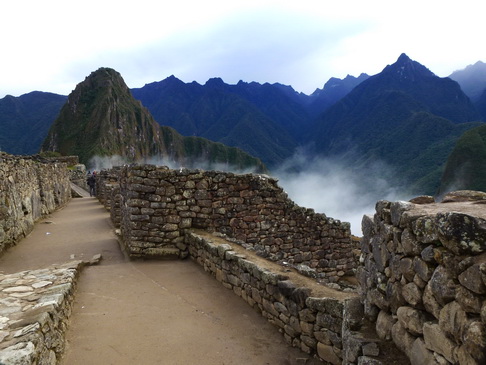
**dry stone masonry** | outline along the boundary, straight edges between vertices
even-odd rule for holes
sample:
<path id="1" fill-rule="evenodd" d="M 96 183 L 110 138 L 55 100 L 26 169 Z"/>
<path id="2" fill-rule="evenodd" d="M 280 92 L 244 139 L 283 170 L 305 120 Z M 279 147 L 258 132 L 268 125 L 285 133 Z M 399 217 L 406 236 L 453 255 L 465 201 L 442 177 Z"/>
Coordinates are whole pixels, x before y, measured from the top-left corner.
<path id="1" fill-rule="evenodd" d="M 0 364 L 58 364 L 63 353 L 65 344 L 64 335 L 71 310 L 78 274 L 83 264 L 80 260 L 61 265 L 54 265 L 45 269 L 28 271 L 5 275 L 0 274 Z"/>
<path id="2" fill-rule="evenodd" d="M 37 156 L 13 156 L 0 152 L 0 254 L 5 250 L 30 233 L 35 221 L 64 205 L 68 202 L 71 196 L 71 191 L 68 171 L 65 163 L 48 161 Z"/>
<path id="3" fill-rule="evenodd" d="M 227 288 L 233 291 L 281 331 L 289 344 L 309 354 L 315 354 L 328 363 L 340 365 L 343 361 L 343 327 L 345 332 L 349 323 L 356 320 L 355 312 L 349 309 L 359 305 L 359 299 L 355 293 L 346 293 L 330 289 L 281 266 L 260 258 L 251 252 L 215 236 L 202 231 L 193 231 L 186 234 L 186 242 L 189 247 L 190 257 L 197 262 Z"/>
<path id="4" fill-rule="evenodd" d="M 362 256 L 358 274 L 366 317 L 376 322 L 376 331 L 381 338 L 392 340 L 409 358 L 412 365 L 431 364 L 457 364 L 478 365 L 486 362 L 486 193 L 463 191 L 448 194 L 441 203 L 434 203 L 432 199 L 424 197 L 411 202 L 395 202 L 381 201 L 377 203 L 375 216 L 364 216 L 362 224 L 364 236 L 361 242 Z"/>
<path id="5" fill-rule="evenodd" d="M 223 285 L 238 295 L 279 329 L 290 344 L 331 364 L 383 364 L 376 356 L 397 353 L 395 346 L 379 339 L 373 329 L 364 335 L 363 307 L 356 293 L 350 287 L 344 291 L 333 290 L 318 283 L 315 279 L 333 286 L 355 267 L 349 225 L 294 204 L 277 184 L 276 180 L 260 175 L 240 175 L 212 171 L 190 170 L 176 170 L 148 165 L 133 165 L 114 170 L 104 171 L 98 175 L 98 192 L 100 199 L 110 211 L 115 225 L 119 225 L 124 247 L 131 257 L 189 257 L 199 263 Z M 401 361 L 394 364 L 406 364 L 401 356 L 393 356 Z"/>
<path id="6" fill-rule="evenodd" d="M 328 282 L 337 282 L 339 278 L 351 272 L 356 265 L 352 249 L 349 223 L 345 223 L 296 205 L 277 184 L 276 180 L 267 176 L 250 174 L 242 175 L 212 171 L 182 169 L 176 170 L 150 165 L 131 165 L 101 175 L 98 191 L 106 205 L 112 201 L 116 225 L 120 225 L 125 248 L 131 257 L 152 257 L 165 256 L 186 257 L 189 249 L 184 241 L 186 230 L 195 228 L 224 234 L 256 252 L 267 259 L 299 268 L 302 272 Z M 113 176 L 118 176 L 118 185 L 113 184 Z"/>

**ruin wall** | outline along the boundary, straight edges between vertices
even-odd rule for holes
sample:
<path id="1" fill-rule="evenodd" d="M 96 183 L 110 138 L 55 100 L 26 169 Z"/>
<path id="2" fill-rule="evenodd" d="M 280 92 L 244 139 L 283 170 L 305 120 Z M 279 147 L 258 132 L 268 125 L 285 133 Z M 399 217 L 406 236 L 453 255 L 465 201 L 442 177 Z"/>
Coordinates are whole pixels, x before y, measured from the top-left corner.
<path id="1" fill-rule="evenodd" d="M 425 364 L 460 364 L 477 365 L 486 363 L 486 206 L 486 193 L 459 192 L 450 194 L 440 204 L 429 201 L 424 204 L 382 201 L 377 203 L 375 216 L 364 216 L 362 224 L 364 237 L 361 242 L 362 254 L 358 271 L 360 289 L 366 317 L 374 322 L 378 335 L 383 339 L 392 340 L 408 357 L 412 365 Z"/>
<path id="2" fill-rule="evenodd" d="M 71 197 L 71 191 L 68 171 L 65 163 L 48 162 L 44 159 L 36 159 L 36 156 L 13 156 L 1 152 L 0 157 L 0 254 L 32 231 L 34 222 L 66 204 Z"/>
<path id="3" fill-rule="evenodd" d="M 313 279 L 300 280 L 290 276 L 284 267 L 276 268 L 257 261 L 247 251 L 237 252 L 234 245 L 207 234 L 193 231 L 185 235 L 185 241 L 189 248 L 190 257 L 202 266 L 224 286 L 240 297 L 271 323 L 277 327 L 289 344 L 330 364 L 357 364 L 346 359 L 347 351 L 343 346 L 343 333 L 348 333 L 352 323 L 359 321 L 361 316 L 359 298 L 355 293 L 344 293 L 321 286 L 314 282 L 313 287 L 310 283 Z M 360 345 L 370 347 L 370 345 L 379 352 L 377 345 L 371 339 Z"/>
<path id="4" fill-rule="evenodd" d="M 349 223 L 345 223 L 296 205 L 278 185 L 276 180 L 267 176 L 250 174 L 242 175 L 212 171 L 180 169 L 176 170 L 150 165 L 130 165 L 105 174 L 99 174 L 98 193 L 105 205 L 113 212 L 115 225 L 120 225 L 122 239 L 126 250 L 131 257 L 158 257 L 162 256 L 187 257 L 188 248 L 184 241 L 185 232 L 189 229 L 203 229 L 207 231 L 221 233 L 270 260 L 299 268 L 305 274 L 316 277 L 324 281 L 336 282 L 340 277 L 350 273 L 355 266 Z M 113 183 L 113 176 L 118 176 L 118 184 Z"/>

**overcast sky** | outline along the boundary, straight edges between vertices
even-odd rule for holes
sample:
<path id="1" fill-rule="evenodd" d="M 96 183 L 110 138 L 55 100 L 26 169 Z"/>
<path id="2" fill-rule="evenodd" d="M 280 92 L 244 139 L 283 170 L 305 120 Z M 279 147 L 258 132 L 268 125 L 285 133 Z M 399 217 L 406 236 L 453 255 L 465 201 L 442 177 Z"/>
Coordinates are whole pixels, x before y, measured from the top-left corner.
<path id="1" fill-rule="evenodd" d="M 344 78 L 348 73 L 357 77 L 360 73 L 377 74 L 388 64 L 394 63 L 403 51 L 439 76 L 444 77 L 479 60 L 486 61 L 486 48 L 484 44 L 484 17 L 486 6 L 483 0 L 448 1 L 420 0 L 397 1 L 389 0 L 291 0 L 226 0 L 136 1 L 86 0 L 79 2 L 60 0 L 21 0 L 17 1 L 2 1 L 0 8 L 1 51 L 0 56 L 0 99 L 7 94 L 17 96 L 35 90 L 52 92 L 67 95 L 89 74 L 100 67 L 111 67 L 120 72 L 128 85 L 133 88 L 174 75 L 183 81 L 205 83 L 210 77 L 221 77 L 226 83 L 235 84 L 238 80 L 289 84 L 308 95 L 332 77 Z"/>

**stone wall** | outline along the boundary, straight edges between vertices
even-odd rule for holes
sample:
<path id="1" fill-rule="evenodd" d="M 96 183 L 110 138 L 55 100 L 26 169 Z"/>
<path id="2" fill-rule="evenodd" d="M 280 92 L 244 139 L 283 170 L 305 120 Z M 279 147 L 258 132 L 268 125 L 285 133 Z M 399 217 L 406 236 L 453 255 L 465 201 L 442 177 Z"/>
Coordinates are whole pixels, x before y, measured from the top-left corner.
<path id="1" fill-rule="evenodd" d="M 102 201 L 111 208 L 111 201 L 120 209 L 119 218 L 123 242 L 130 257 L 145 257 L 172 256 L 185 257 L 189 254 L 183 238 L 187 229 L 195 228 L 222 233 L 269 260 L 296 267 L 308 275 L 316 277 L 323 281 L 335 282 L 355 267 L 349 224 L 316 213 L 312 210 L 297 206 L 277 184 L 276 180 L 266 176 L 249 174 L 243 175 L 213 171 L 191 170 L 184 169 L 176 170 L 150 165 L 131 165 L 99 175 L 98 192 Z M 118 178 L 118 185 L 112 181 L 114 176 Z"/>
<path id="2" fill-rule="evenodd" d="M 59 364 L 65 347 L 64 334 L 68 324 L 68 319 L 70 315 L 78 276 L 84 263 L 79 260 L 60 265 L 54 265 L 44 269 L 27 271 L 5 275 L 0 274 L 0 303 L 4 304 L 0 306 L 0 364 Z"/>
<path id="3" fill-rule="evenodd" d="M 358 274 L 365 315 L 376 323 L 376 331 L 381 338 L 392 340 L 409 358 L 412 364 L 486 364 L 486 206 L 486 193 L 456 192 L 447 195 L 441 203 L 434 203 L 432 199 L 423 198 L 415 200 L 416 204 L 408 202 L 395 202 L 381 201 L 377 203 L 375 216 L 364 216 L 362 224 L 364 236 L 361 242 L 362 255 Z"/>
<path id="4" fill-rule="evenodd" d="M 43 159 L 39 160 L 34 156 L 30 157 L 22 156 L 12 156 L 1 152 L 0 157 L 0 254 L 5 250 L 30 233 L 35 221 L 64 205 L 68 202 L 71 196 L 71 191 L 68 171 L 65 163 L 47 162 Z"/>
<path id="5" fill-rule="evenodd" d="M 330 289 L 281 266 L 260 258 L 254 254 L 209 233 L 198 231 L 185 234 L 185 243 L 189 246 L 190 257 L 201 265 L 228 289 L 238 295 L 281 331 L 289 344 L 309 354 L 315 355 L 330 364 L 342 364 L 347 351 L 343 349 L 343 330 L 345 334 L 350 324 L 360 320 L 360 313 L 353 310 L 359 302 L 359 298 L 354 293 L 345 293 Z M 370 344 L 370 340 L 362 343 L 363 347 Z"/>

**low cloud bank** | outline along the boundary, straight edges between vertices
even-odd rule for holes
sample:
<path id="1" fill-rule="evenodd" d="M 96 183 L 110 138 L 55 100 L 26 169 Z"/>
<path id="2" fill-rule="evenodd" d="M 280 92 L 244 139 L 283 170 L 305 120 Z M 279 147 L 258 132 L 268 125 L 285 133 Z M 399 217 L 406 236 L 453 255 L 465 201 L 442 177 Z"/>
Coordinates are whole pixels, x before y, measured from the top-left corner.
<path id="1" fill-rule="evenodd" d="M 350 167 L 349 159 L 337 157 L 333 158 L 326 158 L 312 157 L 300 152 L 286 162 L 272 174 L 279 179 L 279 185 L 282 186 L 292 200 L 301 206 L 313 209 L 317 212 L 322 213 L 329 217 L 343 221 L 350 222 L 353 235 L 361 236 L 361 221 L 364 214 L 374 214 L 376 202 L 380 200 L 388 200 L 392 201 L 410 199 L 397 187 L 390 186 L 387 182 L 393 172 L 384 164 L 376 161 L 358 169 Z"/>
<path id="2" fill-rule="evenodd" d="M 158 166 L 166 166 L 172 169 L 186 168 L 221 171 L 239 173 L 251 173 L 255 171 L 252 169 L 241 169 L 228 163 L 216 162 L 212 162 L 202 159 L 191 159 L 184 163 L 180 163 L 168 157 L 157 156 L 153 156 L 137 160 L 136 163 L 143 164 L 152 164 Z M 115 166 L 121 166 L 133 163 L 123 156 L 115 155 L 110 156 L 95 156 L 90 159 L 87 168 L 90 171 L 100 171 L 104 169 L 109 169 Z"/>

